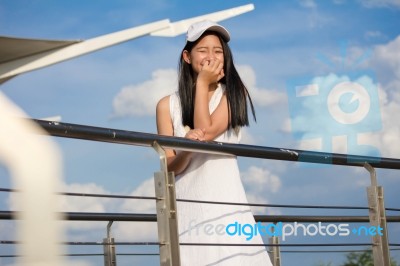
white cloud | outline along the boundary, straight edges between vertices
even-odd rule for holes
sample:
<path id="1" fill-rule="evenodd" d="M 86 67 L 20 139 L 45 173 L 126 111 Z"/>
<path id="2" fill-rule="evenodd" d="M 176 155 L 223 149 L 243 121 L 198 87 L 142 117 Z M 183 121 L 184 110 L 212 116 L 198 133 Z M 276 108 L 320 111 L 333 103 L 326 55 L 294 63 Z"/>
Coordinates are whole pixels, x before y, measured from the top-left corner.
<path id="1" fill-rule="evenodd" d="M 126 199 L 122 200 L 92 197 L 65 197 L 63 203 L 63 210 L 67 211 L 82 212 L 98 212 L 102 213 L 106 212 L 137 213 L 147 213 L 156 214 L 155 200 Z M 112 227 L 112 236 L 121 241 L 157 241 L 157 222 L 115 222 Z M 79 193 L 106 194 L 112 194 L 112 193 L 93 183 L 87 184 L 71 184 L 65 186 L 64 191 L 69 191 Z M 153 177 L 145 180 L 128 195 L 133 196 L 144 196 L 155 197 L 154 182 Z M 95 223 L 93 222 L 72 222 L 67 224 L 67 227 L 75 229 L 75 231 L 90 230 L 105 228 L 104 222 Z"/>
<path id="2" fill-rule="evenodd" d="M 251 206 L 251 209 L 253 214 L 266 215 L 266 214 L 271 215 L 280 215 L 281 213 L 277 208 L 263 207 Z M 251 193 L 252 192 L 247 192 L 246 195 L 248 202 L 251 203 L 264 204 L 268 204 L 270 203 L 268 199 L 266 197 L 259 194 Z"/>
<path id="3" fill-rule="evenodd" d="M 100 197 L 61 196 L 61 206 L 60 210 L 63 212 L 85 212 L 104 213 L 108 212 L 135 213 L 145 213 L 156 214 L 156 205 L 155 200 L 126 199 L 122 201 L 119 199 L 113 199 Z M 119 241 L 157 241 L 157 222 L 115 222 L 112 227 L 112 235 Z M 101 229 L 105 229 L 105 222 L 69 221 L 62 222 L 66 229 L 72 229 L 74 233 L 70 236 L 76 241 L 86 241 L 93 234 L 97 236 L 98 232 L 96 230 Z M 87 194 L 114 194 L 99 186 L 93 183 L 81 184 L 76 183 L 72 184 L 64 184 L 62 190 L 64 192 L 69 192 Z M 154 197 L 155 193 L 153 176 L 143 182 L 128 195 L 135 196 L 143 196 Z M 13 207 L 14 201 L 12 196 L 10 199 L 10 209 L 14 209 Z M 3 224 L 1 228 L 7 228 Z"/>
<path id="4" fill-rule="evenodd" d="M 250 132 L 248 128 L 244 127 L 241 130 L 241 138 L 240 143 L 242 144 L 255 145 L 257 144 L 257 140 L 256 139 Z"/>
<path id="5" fill-rule="evenodd" d="M 237 65 L 237 69 L 243 81 L 247 87 L 251 96 L 253 103 L 261 107 L 265 107 L 284 102 L 286 97 L 285 94 L 277 90 L 258 88 L 256 84 L 256 76 L 255 72 L 251 66 L 247 65 Z"/>
<path id="6" fill-rule="evenodd" d="M 332 18 L 326 13 L 321 12 L 318 8 L 317 2 L 314 0 L 298 0 L 300 6 L 306 8 L 306 14 L 303 14 L 303 19 L 308 22 L 308 26 L 312 29 L 317 28 L 321 28 L 325 25 L 333 22 L 333 18 Z M 334 3 L 337 4 L 339 3 Z"/>
<path id="7" fill-rule="evenodd" d="M 157 230 L 157 222 L 122 222 L 116 224 L 113 229 L 113 235 L 121 241 L 155 241 L 158 239 Z M 120 211 L 127 213 L 147 213 L 156 214 L 156 204 L 155 200 L 146 200 L 126 199 L 120 206 Z M 142 182 L 141 184 L 130 193 L 130 195 L 135 196 L 155 197 L 154 177 L 151 177 Z"/>
<path id="8" fill-rule="evenodd" d="M 281 186 L 281 182 L 279 177 L 268 170 L 268 169 L 256 166 L 250 166 L 246 171 L 241 173 L 243 183 L 246 189 L 246 195 L 249 203 L 268 204 L 269 202 L 267 195 L 278 192 Z M 253 213 L 258 214 L 265 214 L 265 207 L 251 207 Z M 275 208 L 271 208 L 268 212 L 270 214 L 278 214 Z"/>
<path id="9" fill-rule="evenodd" d="M 143 200 L 129 199 L 123 200 L 100 197 L 68 196 L 60 196 L 60 211 L 65 212 L 83 212 L 104 213 L 108 212 L 137 213 L 155 213 L 155 200 Z M 138 236 L 143 240 L 148 239 L 157 235 L 157 228 L 151 223 L 116 223 L 113 227 L 113 231 L 126 240 L 134 235 L 136 241 Z M 63 222 L 66 229 L 72 229 L 75 233 L 81 231 L 87 231 L 89 234 L 74 234 L 74 239 L 79 238 L 80 241 L 85 241 L 85 237 L 90 234 L 88 230 L 105 229 L 105 222 L 69 221 Z M 109 195 L 114 194 L 102 187 L 93 183 L 82 184 L 76 183 L 71 184 L 65 184 L 61 187 L 63 192 L 69 192 L 81 194 L 96 194 Z M 137 196 L 154 196 L 154 182 L 152 178 L 146 180 L 135 189 L 128 195 Z M 15 199 L 16 193 L 10 195 L 9 201 L 10 209 L 15 210 Z M 133 230 L 134 234 L 130 232 L 133 226 L 135 229 L 138 224 L 140 229 L 136 232 L 137 229 Z"/>
<path id="10" fill-rule="evenodd" d="M 369 63 L 369 67 L 376 71 L 379 84 L 379 89 L 380 109 L 382 121 L 382 130 L 377 133 L 360 135 L 359 141 L 362 143 L 370 143 L 379 149 L 381 153 L 384 157 L 389 157 L 400 158 L 400 123 L 396 115 L 400 112 L 400 95 L 399 91 L 400 85 L 400 35 L 393 40 L 386 44 L 374 46 L 373 55 Z M 397 2 L 400 7 L 400 1 Z"/>
<path id="11" fill-rule="evenodd" d="M 158 241 L 158 235 L 157 222 L 119 222 L 114 225 L 112 234 L 114 238 L 120 241 Z"/>
<path id="12" fill-rule="evenodd" d="M 137 200 L 127 199 L 122 203 L 120 207 L 121 211 L 126 212 L 131 212 L 150 213 L 154 213 L 156 212 L 155 205 L 155 201 L 153 200 Z M 134 191 L 129 194 L 132 196 L 136 196 L 155 197 L 155 195 L 154 178 L 152 177 L 142 182 Z"/>
<path id="13" fill-rule="evenodd" d="M 106 206 L 110 203 L 111 199 L 107 198 L 88 197 L 72 196 L 62 196 L 61 203 L 61 211 L 70 212 L 105 212 L 107 208 Z M 87 194 L 111 194 L 100 186 L 93 183 L 82 184 L 76 183 L 71 184 L 66 184 L 63 186 L 62 191 L 67 192 Z"/>
<path id="14" fill-rule="evenodd" d="M 123 200 L 92 197 L 68 197 L 63 198 L 63 210 L 77 212 L 98 212 L 102 213 L 106 212 L 137 213 L 145 213 L 156 214 L 156 205 L 155 200 L 150 200 L 128 199 Z M 157 241 L 157 222 L 115 222 L 112 227 L 112 236 L 119 241 Z M 106 194 L 112 194 L 112 193 L 95 184 L 90 183 L 88 184 L 75 184 L 65 185 L 64 191 L 69 191 L 79 193 Z M 133 196 L 143 196 L 154 197 L 155 193 L 153 177 L 145 180 L 128 195 Z M 96 230 L 94 229 L 105 228 L 104 222 L 81 222 L 76 221 L 65 224 L 67 227 L 79 231 Z M 80 240 L 85 241 L 85 236 L 84 234 Z"/>
<path id="15" fill-rule="evenodd" d="M 157 102 L 163 97 L 172 93 L 177 90 L 177 72 L 173 69 L 158 69 L 153 72 L 151 79 L 139 84 L 124 86 L 121 90 L 113 99 L 113 117 L 142 116 L 151 116 L 155 115 L 155 110 Z M 254 70 L 248 65 L 237 66 L 237 68 L 239 73 L 249 90 L 254 104 L 263 107 L 281 103 L 284 100 L 285 94 L 275 90 L 269 90 L 258 88 L 256 86 L 256 79 Z"/>
<path id="16" fill-rule="evenodd" d="M 400 111 L 400 94 L 398 89 L 400 86 L 400 36 L 394 40 L 386 44 L 374 47 L 371 59 L 365 66 L 376 71 L 378 79 L 374 85 L 378 90 L 379 105 L 382 129 L 369 132 L 357 133 L 356 127 L 357 139 L 357 144 L 371 146 L 378 150 L 383 157 L 400 157 L 400 124 L 396 116 Z M 327 127 L 327 122 L 320 113 L 321 108 L 315 108 L 316 104 L 314 101 L 310 103 L 305 103 L 302 107 L 313 107 L 308 109 L 312 115 L 305 116 L 303 115 L 291 117 L 291 120 L 286 120 L 281 127 L 284 132 L 288 132 L 292 130 L 293 123 L 297 123 L 297 125 L 303 125 L 302 128 L 297 127 L 296 130 L 304 131 L 303 140 L 308 139 L 308 141 L 301 141 L 299 145 L 299 149 L 305 149 L 318 150 L 322 148 L 321 140 L 306 137 L 314 132 Z M 347 137 L 338 135 L 332 139 L 333 149 L 323 150 L 342 153 L 352 153 L 348 148 L 348 141 Z M 314 79 L 315 82 L 319 82 L 320 84 L 327 83 L 333 78 L 340 78 L 337 76 L 326 76 L 325 81 Z M 360 48 L 351 48 L 349 52 L 360 54 Z M 345 80 L 351 80 L 349 77 L 341 76 Z M 310 122 L 311 121 L 314 126 L 315 127 L 311 127 Z M 354 56 L 353 53 L 348 56 Z"/>
<path id="17" fill-rule="evenodd" d="M 400 113 L 400 96 L 398 92 L 395 92 L 397 95 L 386 101 L 381 99 L 387 99 L 387 93 L 382 89 L 380 90 L 381 100 L 381 104 L 382 126 L 382 130 L 374 134 L 366 134 L 360 136 L 360 143 L 369 143 L 379 149 L 383 157 L 387 157 L 400 158 L 400 123 L 396 115 Z"/>
<path id="18" fill-rule="evenodd" d="M 311 8 L 316 8 L 317 6 L 314 0 L 300 0 L 299 2 L 302 7 Z"/>
<path id="19" fill-rule="evenodd" d="M 290 127 L 286 121 L 281 129 L 285 131 L 289 130 L 291 125 L 293 132 L 301 135 L 299 149 L 343 153 L 369 155 L 380 155 L 378 154 L 369 154 L 375 150 L 379 150 L 380 154 L 391 155 L 392 156 L 399 153 L 399 145 L 390 145 L 389 142 L 385 142 L 386 139 L 395 143 L 399 141 L 396 140 L 399 129 L 399 123 L 394 123 L 395 119 L 393 115 L 396 111 L 400 111 L 400 105 L 392 101 L 387 102 L 386 94 L 377 84 L 373 84 L 371 79 L 366 79 L 362 78 L 352 82 L 363 84 L 366 87 L 377 88 L 376 92 L 380 99 L 378 102 L 371 100 L 371 105 L 376 107 L 373 109 L 368 109 L 372 115 L 366 116 L 365 121 L 362 114 L 357 111 L 362 108 L 357 108 L 354 114 L 358 113 L 357 119 L 360 118 L 360 122 L 354 123 L 347 123 L 347 113 L 336 112 L 328 114 L 324 109 L 338 103 L 324 100 L 327 95 L 316 98 L 304 99 L 303 104 L 292 113 Z M 336 79 L 339 85 L 342 82 L 352 81 L 350 77 L 346 76 L 337 76 L 333 73 L 325 77 L 314 78 L 312 82 L 320 84 L 321 88 L 333 88 L 338 86 L 333 83 Z M 362 107 L 362 102 L 366 102 L 366 98 L 359 97 L 360 105 Z M 354 136 L 357 139 L 349 139 Z M 329 145 L 324 147 L 324 143 Z M 332 139 L 323 139 L 328 137 Z"/>
<path id="20" fill-rule="evenodd" d="M 365 74 L 355 80 L 346 75 L 339 76 L 330 72 L 330 75 L 314 77 L 309 83 L 318 86 L 318 91 L 316 95 L 306 96 L 291 96 L 289 103 L 291 107 L 292 130 L 313 139 L 313 134 L 317 137 L 332 136 L 343 131 L 347 133 L 355 132 L 356 133 L 360 131 L 361 126 L 366 127 L 369 126 L 365 121 L 360 127 L 359 125 L 368 113 L 370 106 L 376 107 L 377 101 L 369 98 L 366 88 L 371 92 L 377 95 L 376 86 L 372 78 Z M 339 105 L 341 100 L 345 96 L 353 96 L 347 100 L 343 106 Z M 356 108 L 355 111 L 342 111 L 341 107 Z M 369 117 L 376 120 L 375 117 L 372 112 Z M 366 130 L 362 127 L 361 130 Z"/>
<path id="21" fill-rule="evenodd" d="M 378 74 L 380 80 L 385 90 L 393 90 L 397 91 L 399 87 L 400 83 L 400 35 L 392 41 L 388 43 L 383 45 L 379 45 L 375 47 L 373 57 L 371 60 L 370 66 L 375 69 Z"/>
<path id="22" fill-rule="evenodd" d="M 366 39 L 373 39 L 381 37 L 385 36 L 384 35 L 382 32 L 378 31 L 367 31 L 364 35 Z"/>
<path id="23" fill-rule="evenodd" d="M 285 133 L 288 133 L 292 132 L 291 125 L 291 120 L 292 119 L 288 118 L 284 120 L 280 129 L 281 131 Z"/>
<path id="24" fill-rule="evenodd" d="M 65 212 L 85 212 L 102 213 L 106 212 L 110 210 L 109 206 L 113 203 L 112 199 L 106 198 L 92 197 L 70 196 L 61 196 L 60 203 L 60 211 Z M 71 184 L 65 184 L 61 187 L 63 192 L 67 192 L 87 194 L 112 194 L 106 190 L 102 187 L 93 183 L 82 184 L 76 183 Z M 104 226 L 104 222 L 70 221 L 72 222 L 66 221 L 63 225 L 68 229 L 72 229 L 75 231 L 101 229 L 105 228 Z M 86 239 L 80 239 L 83 241 Z"/>
<path id="25" fill-rule="evenodd" d="M 271 192 L 275 193 L 279 190 L 281 186 L 281 182 L 278 176 L 273 174 L 267 169 L 255 166 L 250 166 L 246 172 L 241 173 L 243 180 L 244 184 L 249 187 L 253 191 L 258 191 Z"/>
<path id="26" fill-rule="evenodd" d="M 113 117 L 139 116 L 154 115 L 157 102 L 163 97 L 172 93 L 177 89 L 177 74 L 175 69 L 158 69 L 152 73 L 152 78 L 138 85 L 130 85 L 122 88 L 120 92 L 114 97 L 113 104 Z"/>
<path id="27" fill-rule="evenodd" d="M 105 198 L 85 197 L 65 196 L 61 196 L 59 201 L 60 205 L 59 207 L 61 212 L 105 212 L 107 208 L 106 207 L 110 200 Z M 101 194 L 110 194 L 106 190 L 99 186 L 93 183 L 84 184 L 75 183 L 71 184 L 63 184 L 61 190 L 64 192 L 70 192 L 79 193 L 86 194 L 84 193 Z M 9 198 L 9 209 L 13 210 L 17 210 L 17 207 L 15 199 L 18 196 L 17 193 L 12 193 Z"/>

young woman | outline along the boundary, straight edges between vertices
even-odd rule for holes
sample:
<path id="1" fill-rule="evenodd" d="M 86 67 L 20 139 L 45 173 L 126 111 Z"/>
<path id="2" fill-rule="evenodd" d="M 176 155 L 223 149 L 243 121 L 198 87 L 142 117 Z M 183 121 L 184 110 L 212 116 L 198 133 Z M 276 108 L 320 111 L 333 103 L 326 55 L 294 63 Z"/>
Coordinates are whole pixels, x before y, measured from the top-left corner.
<path id="1" fill-rule="evenodd" d="M 213 140 L 221 142 L 239 143 L 241 126 L 249 126 L 248 111 L 248 102 L 255 119 L 254 109 L 249 95 L 234 66 L 231 51 L 227 43 L 231 39 L 228 31 L 223 27 L 211 21 L 203 21 L 189 26 L 186 38 L 186 44 L 180 56 L 179 69 L 179 87 L 176 93 L 161 99 L 157 105 L 157 124 L 158 134 L 183 137 L 199 141 L 208 141 Z M 248 203 L 240 177 L 236 157 L 172 150 L 166 150 L 169 171 L 174 171 L 176 178 L 176 198 L 181 199 L 242 203 Z M 250 233 L 250 227 L 256 224 L 249 206 L 178 202 L 178 226 L 180 243 L 253 244 L 263 244 L 260 234 Z M 180 245 L 181 265 L 272 265 L 264 246 L 202 246 Z M 238 234 L 247 223 L 246 232 Z"/>

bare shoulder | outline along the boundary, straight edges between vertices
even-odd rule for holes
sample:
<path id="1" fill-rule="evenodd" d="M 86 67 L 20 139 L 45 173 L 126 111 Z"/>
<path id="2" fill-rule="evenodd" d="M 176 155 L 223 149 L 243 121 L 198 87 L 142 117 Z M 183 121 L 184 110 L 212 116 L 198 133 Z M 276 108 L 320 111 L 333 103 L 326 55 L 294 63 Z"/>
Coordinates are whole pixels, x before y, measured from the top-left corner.
<path id="1" fill-rule="evenodd" d="M 169 105 L 170 97 L 169 95 L 167 96 L 166 96 L 159 100 L 157 104 L 156 109 L 157 113 L 162 112 L 162 113 L 165 112 L 169 112 L 169 107 L 170 109 Z"/>
<path id="2" fill-rule="evenodd" d="M 156 109 L 156 114 L 157 130 L 158 134 L 165 135 L 173 135 L 173 129 L 172 122 L 169 109 L 169 102 L 170 96 L 166 96 L 159 100 L 157 104 Z"/>

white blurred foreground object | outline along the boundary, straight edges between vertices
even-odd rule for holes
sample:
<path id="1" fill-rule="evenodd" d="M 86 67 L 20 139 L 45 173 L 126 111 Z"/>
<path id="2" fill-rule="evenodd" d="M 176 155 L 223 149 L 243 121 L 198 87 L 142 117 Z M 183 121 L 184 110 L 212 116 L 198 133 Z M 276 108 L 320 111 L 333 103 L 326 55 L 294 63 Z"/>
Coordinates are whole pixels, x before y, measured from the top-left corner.
<path id="1" fill-rule="evenodd" d="M 8 169 L 10 173 L 13 187 L 21 191 L 13 196 L 16 200 L 19 213 L 17 226 L 17 238 L 22 243 L 18 245 L 17 254 L 22 256 L 17 259 L 17 265 L 38 266 L 50 266 L 67 265 L 63 263 L 61 243 L 63 232 L 60 221 L 61 217 L 57 211 L 58 203 L 55 193 L 59 188 L 61 181 L 61 156 L 56 144 L 52 142 L 50 138 L 43 136 L 45 132 L 38 126 L 27 119 L 21 119 L 27 115 L 10 101 L 0 91 L 0 160 Z"/>

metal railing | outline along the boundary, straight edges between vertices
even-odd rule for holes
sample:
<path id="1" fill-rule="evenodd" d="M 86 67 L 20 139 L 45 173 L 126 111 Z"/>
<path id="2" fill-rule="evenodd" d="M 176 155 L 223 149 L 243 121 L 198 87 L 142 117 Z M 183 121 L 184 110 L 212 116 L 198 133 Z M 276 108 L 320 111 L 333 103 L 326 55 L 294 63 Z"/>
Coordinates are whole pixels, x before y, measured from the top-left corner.
<path id="1" fill-rule="evenodd" d="M 368 156 L 351 155 L 334 153 L 329 153 L 291 149 L 276 148 L 252 145 L 224 143 L 211 141 L 207 142 L 200 142 L 178 137 L 163 136 L 154 134 L 90 126 L 39 120 L 33 120 L 37 123 L 51 135 L 53 136 L 105 142 L 123 144 L 151 147 L 156 143 L 164 148 L 169 148 L 199 152 L 222 154 L 229 154 L 244 157 L 265 159 L 289 161 L 297 161 L 321 164 L 327 164 L 363 167 L 366 161 L 374 168 L 396 169 L 400 169 L 400 160 L 391 158 L 379 158 Z"/>
<path id="2" fill-rule="evenodd" d="M 188 245 L 188 243 L 179 243 L 176 216 L 176 201 L 183 201 L 197 203 L 220 204 L 239 204 L 241 203 L 193 201 L 182 199 L 175 199 L 174 182 L 174 175 L 168 171 L 163 148 L 169 148 L 199 152 L 222 154 L 228 154 L 245 157 L 278 160 L 363 167 L 370 171 L 371 185 L 368 189 L 368 207 L 330 206 L 312 206 L 265 204 L 255 203 L 246 205 L 263 207 L 314 208 L 359 209 L 369 210 L 369 216 L 290 216 L 254 215 L 257 222 L 340 222 L 368 222 L 372 225 L 384 228 L 384 236 L 374 236 L 371 243 L 356 243 L 348 245 L 371 246 L 375 265 L 389 265 L 390 252 L 387 236 L 387 222 L 400 222 L 400 216 L 386 216 L 384 204 L 384 197 L 382 188 L 377 184 L 376 175 L 374 168 L 400 169 L 400 160 L 391 158 L 380 158 L 364 156 L 275 148 L 250 145 L 215 142 L 199 142 L 181 138 L 138 132 L 65 123 L 33 120 L 53 136 L 140 146 L 153 147 L 158 153 L 160 157 L 161 170 L 155 174 L 156 197 L 146 197 L 156 201 L 157 214 L 99 213 L 64 213 L 63 217 L 68 220 L 103 221 L 109 221 L 107 228 L 107 236 L 100 244 L 104 246 L 105 265 L 116 265 L 116 255 L 115 246 L 123 244 L 122 242 L 115 242 L 110 233 L 112 221 L 140 221 L 157 222 L 159 241 L 151 244 L 160 246 L 160 265 L 179 265 L 179 245 Z M 269 244 L 263 246 L 270 246 L 271 258 L 274 265 L 280 265 L 280 246 L 331 246 L 335 244 L 280 244 L 278 237 L 272 237 Z M 8 211 L 0 211 L 0 220 L 14 219 L 15 213 Z M 108 196 L 116 198 L 125 197 L 120 195 L 101 195 L 76 193 L 80 196 Z M 4 192 L 16 192 L 11 189 L 0 189 Z M 72 193 L 61 193 L 70 196 L 79 196 Z M 400 211 L 400 209 L 386 208 L 386 210 Z M 346 244 L 336 244 L 340 246 L 346 246 Z M 5 240 L 1 244 L 7 244 Z M 392 247 L 399 244 L 391 244 Z M 135 197 L 144 199 L 145 197 Z M 131 196 L 126 197 L 135 198 Z"/>

